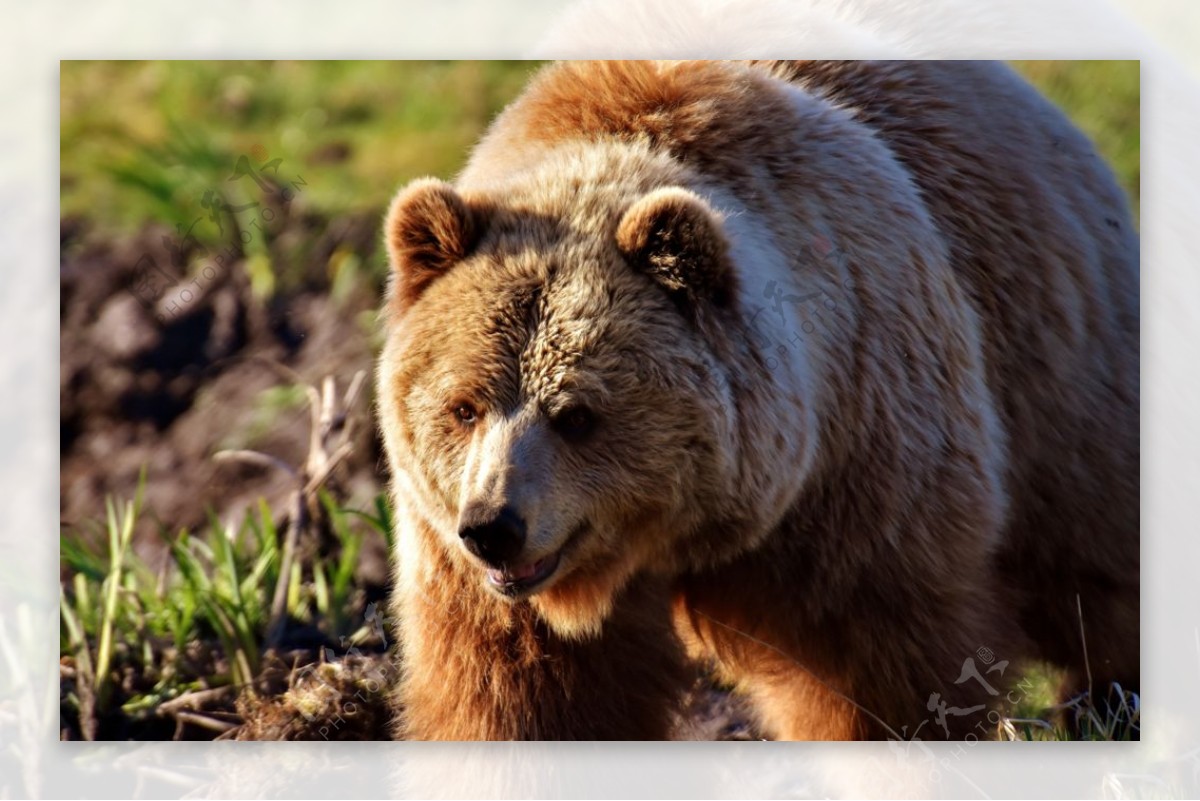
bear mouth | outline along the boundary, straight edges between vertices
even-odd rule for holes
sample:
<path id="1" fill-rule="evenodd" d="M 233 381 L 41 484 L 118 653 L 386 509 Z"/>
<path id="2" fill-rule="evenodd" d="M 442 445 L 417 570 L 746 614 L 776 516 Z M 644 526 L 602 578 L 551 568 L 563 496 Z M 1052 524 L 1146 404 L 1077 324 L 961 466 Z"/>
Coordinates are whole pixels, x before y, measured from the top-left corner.
<path id="1" fill-rule="evenodd" d="M 559 564 L 562 549 L 524 566 L 516 567 L 505 566 L 501 568 L 488 569 L 486 572 L 489 583 L 503 594 L 513 596 L 526 594 L 555 574 Z"/>
<path id="2" fill-rule="evenodd" d="M 588 529 L 588 525 L 585 521 L 572 530 L 560 548 L 554 552 L 526 565 L 517 567 L 505 565 L 499 568 L 486 569 L 487 582 L 491 588 L 508 597 L 515 598 L 529 595 L 541 589 L 558 573 L 564 554 L 568 553 Z"/>

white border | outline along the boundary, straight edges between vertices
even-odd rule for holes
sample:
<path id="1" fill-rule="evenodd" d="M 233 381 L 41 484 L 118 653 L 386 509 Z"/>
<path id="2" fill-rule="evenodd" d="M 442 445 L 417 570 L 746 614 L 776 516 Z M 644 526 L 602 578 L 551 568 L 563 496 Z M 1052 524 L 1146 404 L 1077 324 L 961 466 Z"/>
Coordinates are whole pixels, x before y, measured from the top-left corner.
<path id="1" fill-rule="evenodd" d="M 1185 2 L 1120 0 L 1121 8 L 1079 0 L 898 2 L 894 0 L 598 0 L 569 4 L 545 0 L 452 0 L 439 4 L 407 2 L 209 2 L 183 5 L 30 3 L 7 11 L 0 29 L 3 103 L 0 119 L 0 404 L 0 487 L 4 487 L 0 548 L 0 687 L 17 687 L 0 698 L 0 796 L 334 796 L 695 797 L 853 796 L 1042 797 L 1188 795 L 1200 793 L 1200 544 L 1192 502 L 1200 497 L 1200 357 L 1200 276 L 1195 263 L 1200 181 L 1195 131 L 1200 130 L 1200 92 L 1196 88 L 1199 5 Z M 57 742 L 57 345 L 58 59 L 63 58 L 327 58 L 510 58 L 532 54 L 568 57 L 641 55 L 694 57 L 891 55 L 1008 58 L 1139 58 L 1143 77 L 1143 404 L 1144 741 L 1138 744 L 950 745 L 900 758 L 885 744 L 738 743 L 454 745 L 402 743 L 342 744 L 64 744 Z"/>

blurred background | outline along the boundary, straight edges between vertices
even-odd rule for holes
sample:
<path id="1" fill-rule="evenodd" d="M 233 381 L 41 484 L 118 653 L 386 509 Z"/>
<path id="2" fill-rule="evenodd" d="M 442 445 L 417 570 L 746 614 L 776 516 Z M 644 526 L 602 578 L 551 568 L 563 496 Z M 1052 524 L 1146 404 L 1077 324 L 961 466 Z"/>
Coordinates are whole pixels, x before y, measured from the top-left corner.
<path id="1" fill-rule="evenodd" d="M 304 393 L 261 366 L 261 359 L 282 363 L 309 382 L 331 374 L 344 383 L 369 364 L 377 336 L 374 314 L 386 271 L 379 238 L 382 212 L 395 189 L 417 175 L 452 175 L 492 116 L 517 92 L 536 65 L 527 63 L 315 62 L 63 62 L 61 86 L 62 515 L 68 526 L 102 513 L 105 495 L 130 497 L 144 468 L 146 509 L 174 528 L 202 524 L 209 505 L 224 513 L 273 495 L 243 471 L 207 465 L 214 449 L 255 447 L 295 462 L 307 443 L 290 430 L 307 422 Z M 364 448 L 358 460 L 373 474 L 375 453 Z"/>
<path id="2" fill-rule="evenodd" d="M 387 679 L 385 607 L 389 524 L 382 453 L 372 422 L 372 361 L 381 341 L 375 313 L 386 273 L 379 232 L 382 213 L 395 189 L 419 175 L 453 176 L 492 117 L 519 92 L 538 65 L 532 62 L 63 62 L 61 66 L 60 197 L 62 695 L 62 738 L 342 738 L 383 736 L 382 711 L 365 706 L 361 719 L 330 729 L 338 693 Z M 1136 217 L 1139 206 L 1139 68 L 1137 62 L 1013 62 L 1015 66 L 1090 136 L 1128 194 Z M 690 737 L 751 737 L 724 697 L 701 695 Z"/>

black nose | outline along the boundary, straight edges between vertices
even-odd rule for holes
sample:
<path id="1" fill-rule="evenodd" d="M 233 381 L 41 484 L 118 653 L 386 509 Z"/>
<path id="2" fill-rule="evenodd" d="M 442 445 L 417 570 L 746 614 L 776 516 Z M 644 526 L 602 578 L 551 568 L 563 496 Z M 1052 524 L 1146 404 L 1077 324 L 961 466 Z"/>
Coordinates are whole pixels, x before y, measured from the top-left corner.
<path id="1" fill-rule="evenodd" d="M 480 524 L 466 526 L 460 530 L 460 536 L 469 551 L 491 565 L 497 567 L 514 559 L 521 551 L 525 543 L 526 531 L 525 523 L 514 510 L 506 506 L 491 520 Z"/>

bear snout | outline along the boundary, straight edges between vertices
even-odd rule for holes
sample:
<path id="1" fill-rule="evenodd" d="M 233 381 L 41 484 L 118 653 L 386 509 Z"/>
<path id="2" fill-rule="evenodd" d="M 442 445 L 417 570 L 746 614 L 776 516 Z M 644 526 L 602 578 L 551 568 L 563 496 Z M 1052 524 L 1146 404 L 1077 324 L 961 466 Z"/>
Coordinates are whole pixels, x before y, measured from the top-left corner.
<path id="1" fill-rule="evenodd" d="M 459 531 L 459 535 L 466 549 L 492 567 L 500 567 L 513 561 L 523 549 L 526 541 L 527 527 L 522 517 L 511 506 L 504 506 L 495 516 L 476 523 L 464 525 Z"/>

